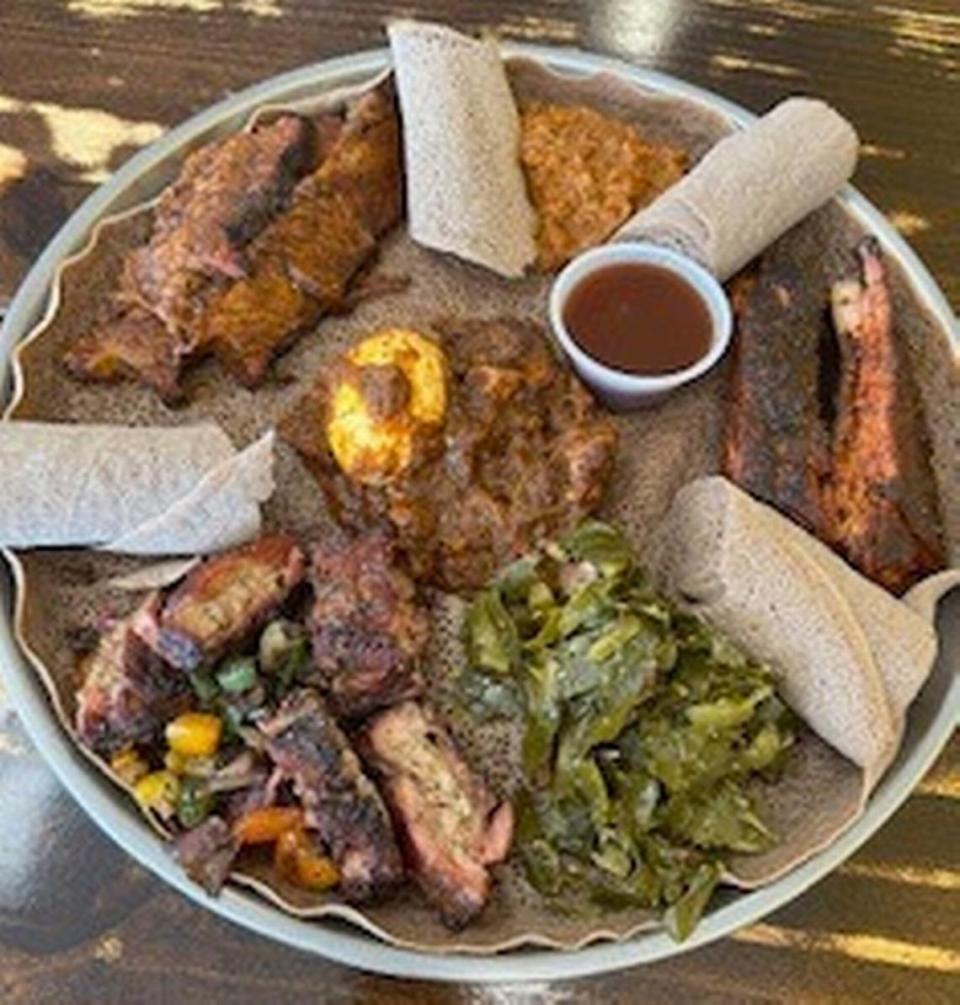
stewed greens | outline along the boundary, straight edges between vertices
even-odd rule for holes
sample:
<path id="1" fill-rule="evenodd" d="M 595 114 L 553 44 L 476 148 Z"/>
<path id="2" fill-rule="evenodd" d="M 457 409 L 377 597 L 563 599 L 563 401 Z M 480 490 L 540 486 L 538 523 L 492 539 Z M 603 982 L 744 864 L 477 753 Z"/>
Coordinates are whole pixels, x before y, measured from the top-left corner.
<path id="1" fill-rule="evenodd" d="M 684 613 L 656 592 L 620 532 L 604 523 L 588 522 L 562 541 L 508 567 L 471 605 L 465 630 L 470 666 L 461 679 L 463 697 L 476 715 L 523 714 L 523 790 L 518 797 L 518 847 L 531 883 L 559 907 L 570 911 L 627 906 L 665 909 L 665 922 L 675 938 L 684 939 L 695 926 L 721 874 L 725 855 L 769 849 L 776 839 L 758 815 L 746 783 L 755 777 L 774 779 L 794 738 L 790 715 L 775 693 L 772 673 L 696 617 Z"/>

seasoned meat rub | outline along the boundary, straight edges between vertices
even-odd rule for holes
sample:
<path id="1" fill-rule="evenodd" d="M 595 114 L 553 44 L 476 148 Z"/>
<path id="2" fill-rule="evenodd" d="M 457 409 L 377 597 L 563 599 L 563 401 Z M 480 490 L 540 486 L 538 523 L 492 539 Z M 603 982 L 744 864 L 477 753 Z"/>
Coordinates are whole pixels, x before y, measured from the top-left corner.
<path id="1" fill-rule="evenodd" d="M 332 708 L 340 715 L 354 717 L 420 694 L 424 687 L 418 664 L 429 634 L 429 620 L 416 601 L 414 585 L 395 563 L 392 543 L 384 534 L 372 534 L 354 541 L 324 542 L 313 549 L 311 576 L 315 597 L 310 619 L 314 663 L 326 680 Z"/>
<path id="2" fill-rule="evenodd" d="M 247 545 L 207 560 L 191 572 L 157 609 L 142 609 L 134 622 L 134 630 L 156 652 L 171 665 L 188 671 L 215 660 L 229 649 L 237 647 L 256 633 L 303 579 L 305 568 L 303 552 L 289 535 L 278 534 L 261 538 Z"/>
<path id="3" fill-rule="evenodd" d="M 916 404 L 911 397 L 906 363 L 898 352 L 885 269 L 876 240 L 867 239 L 857 247 L 863 279 L 836 283 L 832 291 L 833 318 L 842 353 L 842 372 L 837 421 L 832 450 L 832 467 L 827 496 L 827 536 L 834 546 L 866 575 L 899 594 L 921 578 L 943 566 L 945 558 L 937 527 L 935 495 Z"/>
<path id="4" fill-rule="evenodd" d="M 182 397 L 180 378 L 184 362 L 212 353 L 243 383 L 252 387 L 262 380 L 272 359 L 328 312 L 349 310 L 359 292 L 348 287 L 376 251 L 377 239 L 400 218 L 402 198 L 400 142 L 397 108 L 392 85 L 388 82 L 360 98 L 345 116 L 320 115 L 314 121 L 287 114 L 266 125 L 206 145 L 187 158 L 179 177 L 159 200 L 149 241 L 126 256 L 118 294 L 109 314 L 68 349 L 64 361 L 74 376 L 99 382 L 135 376 L 170 402 Z M 363 293 L 375 295 L 375 283 Z"/>
<path id="5" fill-rule="evenodd" d="M 341 878 L 340 892 L 350 901 L 363 901 L 383 894 L 403 879 L 403 866 L 388 812 L 376 788 L 366 775 L 348 741 L 316 692 L 303 688 L 289 695 L 273 717 L 260 723 L 259 727 L 266 739 L 267 753 L 283 776 L 292 783 L 295 794 L 304 807 L 307 827 L 314 832 L 338 866 Z"/>
<path id="6" fill-rule="evenodd" d="M 248 272 L 244 248 L 263 228 L 291 192 L 298 176 L 311 164 L 314 131 L 309 120 L 286 114 L 273 123 L 208 144 L 189 156 L 176 182 L 162 194 L 155 212 L 153 233 L 148 243 L 127 256 L 120 298 L 145 307 L 173 332 L 191 327 L 196 290 L 212 275 L 238 279 Z"/>
<path id="7" fill-rule="evenodd" d="M 376 715 L 364 732 L 361 749 L 382 780 L 383 793 L 396 823 L 409 869 L 446 924 L 457 930 L 479 914 L 489 898 L 492 881 L 487 867 L 503 860 L 509 852 L 513 833 L 513 811 L 509 802 L 497 802 L 481 779 L 469 768 L 441 723 L 417 702 L 406 702 Z"/>
<path id="8" fill-rule="evenodd" d="M 297 185 L 289 207 L 274 218 L 250 249 L 251 274 L 210 298 L 198 323 L 203 341 L 245 385 L 255 385 L 263 376 L 271 359 L 303 330 L 316 323 L 323 314 L 344 308 L 349 282 L 376 250 L 376 238 L 396 223 L 400 213 L 401 192 L 399 131 L 393 89 L 383 86 L 358 101 L 319 168 Z"/>

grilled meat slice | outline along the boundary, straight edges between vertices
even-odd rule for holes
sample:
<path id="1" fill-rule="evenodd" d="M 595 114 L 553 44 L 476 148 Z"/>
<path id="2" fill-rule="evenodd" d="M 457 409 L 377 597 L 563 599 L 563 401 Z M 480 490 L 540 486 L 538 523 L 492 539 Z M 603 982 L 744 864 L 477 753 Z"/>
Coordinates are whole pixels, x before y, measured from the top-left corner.
<path id="1" fill-rule="evenodd" d="M 317 322 L 323 314 L 347 307 L 349 283 L 376 251 L 376 238 L 399 219 L 401 197 L 400 152 L 397 113 L 392 89 L 382 87 L 358 101 L 318 170 L 298 183 L 289 206 L 274 218 L 248 250 L 252 264 L 250 276 L 211 296 L 197 322 L 201 344 L 208 346 L 249 387 L 261 381 L 269 362 L 301 332 Z"/>
<path id="2" fill-rule="evenodd" d="M 901 359 L 894 333 L 891 300 L 879 247 L 874 239 L 867 239 L 857 247 L 863 279 L 836 283 L 832 291 L 833 318 L 841 349 L 842 373 L 828 493 L 827 537 L 840 552 L 867 576 L 898 593 L 944 565 L 945 558 L 937 526 L 934 485 L 905 360 Z"/>
<path id="3" fill-rule="evenodd" d="M 251 275 L 212 295 L 198 324 L 202 331 L 201 340 L 244 386 L 254 387 L 262 380 L 273 357 L 297 334 L 311 327 L 320 318 L 317 304 L 291 281 L 281 260 L 274 256 L 267 255 L 256 260 Z"/>
<path id="4" fill-rule="evenodd" d="M 226 650 L 239 645 L 256 633 L 286 600 L 304 577 L 304 556 L 296 542 L 288 535 L 279 534 L 263 537 L 247 545 L 207 560 L 191 572 L 157 610 L 143 610 L 134 622 L 134 629 L 151 648 L 173 666 L 189 671 L 219 658 Z"/>
<path id="5" fill-rule="evenodd" d="M 152 235 L 149 243 L 130 255 L 126 261 L 121 296 L 150 310 L 172 331 L 192 327 L 197 289 L 211 276 L 237 279 L 247 275 L 248 264 L 243 249 L 257 235 L 286 200 L 298 178 L 312 162 L 314 130 L 310 121 L 294 115 L 283 115 L 273 123 L 205 145 L 188 157 L 176 182 L 165 191 L 156 208 Z"/>
<path id="6" fill-rule="evenodd" d="M 818 410 L 819 350 L 825 327 L 819 305 L 803 295 L 801 280 L 788 269 L 761 265 L 758 273 L 740 277 L 734 284 L 733 301 L 737 325 L 729 390 L 729 406 L 723 462 L 724 474 L 752 494 L 776 507 L 814 533 L 822 533 L 824 521 L 821 485 L 828 465 L 827 431 Z"/>
<path id="7" fill-rule="evenodd" d="M 374 236 L 380 236 L 397 223 L 402 211 L 401 144 L 395 90 L 391 82 L 387 82 L 360 99 L 350 111 L 342 134 L 315 175 L 315 183 L 346 197 L 363 226 Z"/>
<path id="8" fill-rule="evenodd" d="M 343 301 L 349 282 L 375 249 L 375 237 L 366 227 L 349 200 L 335 190 L 307 183 L 287 211 L 279 216 L 267 236 L 277 258 L 281 261 L 292 282 L 316 301 L 320 311 L 326 312 L 339 309 Z"/>
<path id="9" fill-rule="evenodd" d="M 441 723 L 417 702 L 407 702 L 380 713 L 369 723 L 363 735 L 361 751 L 382 779 L 382 790 L 395 821 L 408 868 L 448 926 L 455 929 L 463 927 L 481 911 L 489 898 L 492 881 L 487 867 L 505 859 L 513 836 L 513 811 L 509 801 L 498 804 L 482 780 L 469 768 Z"/>
<path id="10" fill-rule="evenodd" d="M 306 824 L 334 859 L 341 874 L 340 890 L 349 901 L 362 901 L 383 894 L 403 879 L 403 866 L 388 812 L 377 789 L 364 773 L 355 753 L 318 694 L 307 688 L 288 695 L 273 717 L 258 725 L 266 739 L 266 752 L 284 777 L 292 783 L 294 791 L 304 808 Z"/>
<path id="11" fill-rule="evenodd" d="M 429 621 L 416 601 L 414 583 L 395 565 L 393 545 L 384 534 L 374 534 L 349 542 L 326 542 L 314 548 L 311 573 L 315 599 L 310 619 L 314 663 L 326 682 L 331 704 L 338 715 L 353 717 L 365 715 L 373 710 L 421 694 L 424 684 L 417 664 L 429 636 Z"/>
<path id="12" fill-rule="evenodd" d="M 177 336 L 171 333 L 152 315 L 142 308 L 134 307 L 111 318 L 76 340 L 65 354 L 64 361 L 69 371 L 79 378 L 101 381 L 112 381 L 127 377 L 134 377 L 155 390 L 166 402 L 175 402 L 182 395 L 179 380 L 184 349 Z"/>
<path id="13" fill-rule="evenodd" d="M 189 685 L 185 677 L 159 659 L 131 629 L 136 618 L 154 615 L 159 603 L 158 595 L 152 595 L 137 612 L 119 621 L 102 635 L 96 648 L 82 660 L 80 668 L 83 679 L 77 693 L 75 725 L 80 740 L 89 748 L 103 754 L 113 753 L 134 743 L 152 740 L 160 734 L 166 722 L 184 708 L 192 700 Z"/>

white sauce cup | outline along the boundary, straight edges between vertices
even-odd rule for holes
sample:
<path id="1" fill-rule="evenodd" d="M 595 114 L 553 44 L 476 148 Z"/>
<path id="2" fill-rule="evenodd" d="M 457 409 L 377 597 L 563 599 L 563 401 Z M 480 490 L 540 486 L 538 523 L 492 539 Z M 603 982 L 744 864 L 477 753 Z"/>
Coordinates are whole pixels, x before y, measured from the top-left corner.
<path id="1" fill-rule="evenodd" d="M 732 314 L 728 298 L 720 282 L 702 266 L 682 254 L 653 244 L 640 242 L 621 242 L 596 247 L 581 254 L 569 262 L 554 281 L 549 300 L 550 321 L 557 340 L 578 375 L 604 404 L 614 410 L 625 411 L 654 404 L 671 391 L 705 374 L 716 364 L 728 347 L 732 332 Z M 684 369 L 662 374 L 639 375 L 613 368 L 599 361 L 576 343 L 564 324 L 564 312 L 568 298 L 577 285 L 589 275 L 610 266 L 632 263 L 658 266 L 675 274 L 697 293 L 708 310 L 712 328 L 710 346 L 705 355 Z"/>

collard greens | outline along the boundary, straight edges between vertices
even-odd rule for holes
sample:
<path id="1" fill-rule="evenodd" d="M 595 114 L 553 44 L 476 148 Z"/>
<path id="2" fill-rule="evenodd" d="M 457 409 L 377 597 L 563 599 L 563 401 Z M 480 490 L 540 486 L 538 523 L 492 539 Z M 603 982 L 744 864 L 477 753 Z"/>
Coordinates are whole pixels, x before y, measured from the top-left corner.
<path id="1" fill-rule="evenodd" d="M 790 715 L 775 694 L 772 673 L 697 618 L 680 611 L 655 591 L 618 530 L 598 522 L 588 522 L 560 543 L 513 564 L 471 604 L 466 629 L 470 666 L 461 679 L 464 699 L 473 715 L 524 715 L 523 790 L 518 796 L 518 847 L 531 883 L 561 909 L 578 912 L 630 906 L 665 908 L 665 922 L 675 938 L 684 939 L 695 926 L 721 874 L 724 854 L 765 851 L 776 839 L 758 815 L 745 783 L 757 776 L 773 780 L 793 739 Z"/>

